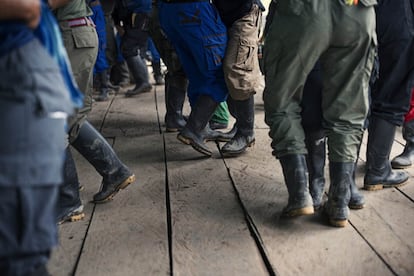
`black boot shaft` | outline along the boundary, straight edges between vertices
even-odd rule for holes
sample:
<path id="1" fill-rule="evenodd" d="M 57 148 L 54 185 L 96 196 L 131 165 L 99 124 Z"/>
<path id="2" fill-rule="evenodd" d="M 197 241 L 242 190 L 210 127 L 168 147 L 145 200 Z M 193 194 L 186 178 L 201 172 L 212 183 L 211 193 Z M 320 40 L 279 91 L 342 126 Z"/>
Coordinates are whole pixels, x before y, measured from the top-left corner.
<path id="1" fill-rule="evenodd" d="M 215 110 L 218 105 L 210 96 L 206 95 L 200 95 L 195 105 L 192 107 L 191 112 L 186 125 L 180 132 L 177 137 L 180 141 L 186 144 L 190 145 L 197 151 L 207 156 L 211 157 L 211 151 L 205 143 L 206 138 L 206 133 L 205 129 L 213 114 Z"/>
<path id="2" fill-rule="evenodd" d="M 396 126 L 393 124 L 387 121 L 377 117 L 370 117 L 369 128 L 367 151 L 366 173 L 364 179 L 364 188 L 368 190 L 376 190 L 381 189 L 384 187 L 390 187 L 399 186 L 405 183 L 408 179 L 408 175 L 404 172 L 393 172 L 391 166 L 389 158 L 390 153 L 394 140 Z"/>
<path id="3" fill-rule="evenodd" d="M 251 96 L 246 100 L 241 101 L 232 99 L 229 95 L 227 102 L 230 114 L 236 119 L 235 125 L 237 128 L 237 134 L 244 136 L 254 136 L 254 96 Z"/>
<path id="4" fill-rule="evenodd" d="M 326 208 L 330 222 L 333 226 L 344 227 L 347 223 L 349 212 L 348 206 L 351 196 L 351 186 L 353 182 L 354 162 L 329 162 L 330 183 L 331 181 L 328 196 L 328 200 Z"/>
<path id="5" fill-rule="evenodd" d="M 324 192 L 325 182 L 325 171 L 326 149 L 326 135 L 324 131 L 320 130 L 321 131 L 309 132 L 305 132 L 305 141 L 307 148 L 308 153 L 306 157 L 307 165 L 309 173 L 309 187 L 310 193 L 313 199 L 314 207 L 318 209 L 322 204 L 322 200 Z"/>
<path id="6" fill-rule="evenodd" d="M 168 72 L 166 76 L 165 93 L 165 99 L 166 109 L 165 122 L 167 131 L 172 132 L 180 130 L 185 126 L 186 122 L 184 119 L 182 112 L 187 90 L 188 82 L 184 75 L 172 75 Z"/>
<path id="7" fill-rule="evenodd" d="M 57 221 L 60 223 L 68 220 L 72 220 L 70 216 L 73 211 L 81 207 L 82 205 L 79 192 L 79 181 L 75 163 L 69 146 L 65 150 L 65 160 L 63 170 L 64 181 L 63 182 L 59 189 L 59 197 L 57 206 Z"/>
<path id="8" fill-rule="evenodd" d="M 312 214 L 314 213 L 313 202 L 309 192 L 308 185 L 308 175 L 306 161 L 304 155 L 296 154 L 292 154 L 281 157 L 279 160 L 282 166 L 285 183 L 287 187 L 289 195 L 288 205 L 284 209 L 282 215 L 288 217 L 295 216 Z"/>
<path id="9" fill-rule="evenodd" d="M 135 180 L 135 177 L 131 171 L 123 164 L 105 138 L 87 121 L 85 121 L 80 128 L 79 134 L 72 144 L 75 148 L 96 170 L 103 178 L 102 183 L 101 192 L 94 196 L 94 202 L 100 202 L 105 201 L 112 198 L 113 195 L 130 184 Z"/>
<path id="10" fill-rule="evenodd" d="M 131 56 L 126 59 L 126 60 L 129 70 L 135 81 L 136 87 L 138 87 L 144 84 L 149 84 L 149 76 L 147 66 L 139 55 L 135 56 Z"/>

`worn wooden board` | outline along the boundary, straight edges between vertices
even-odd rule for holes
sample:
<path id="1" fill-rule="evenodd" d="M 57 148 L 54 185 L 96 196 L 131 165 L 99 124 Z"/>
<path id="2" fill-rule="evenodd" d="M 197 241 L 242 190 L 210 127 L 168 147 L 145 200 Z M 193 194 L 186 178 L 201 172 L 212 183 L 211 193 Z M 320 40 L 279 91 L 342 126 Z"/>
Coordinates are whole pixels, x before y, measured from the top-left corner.
<path id="1" fill-rule="evenodd" d="M 169 274 L 169 269 L 167 225 L 165 202 L 165 174 L 163 141 L 160 134 L 153 92 L 129 98 L 125 98 L 122 94 L 117 96 L 113 102 L 107 115 L 102 132 L 106 135 L 116 137 L 114 148 L 120 158 L 136 175 L 137 181 L 116 196 L 113 202 L 97 205 L 95 211 L 93 220 L 91 224 L 77 271 L 78 275 L 164 275 Z"/>
<path id="2" fill-rule="evenodd" d="M 366 208 L 355 213 L 355 215 L 351 218 L 354 225 L 361 234 L 390 268 L 393 271 L 398 275 L 414 275 L 414 235 L 411 229 L 414 229 L 414 204 L 412 195 L 414 195 L 412 178 L 407 185 L 398 189 L 394 188 L 371 192 L 363 191 L 367 204 Z M 366 158 L 367 144 L 367 133 L 365 133 L 361 150 L 360 159 L 364 165 Z M 403 147 L 399 142 L 395 142 L 393 146 L 390 158 L 397 155 L 402 151 Z M 358 186 L 363 187 L 364 170 L 362 169 L 356 179 Z M 408 193 L 402 193 L 405 189 Z M 411 198 L 408 196 L 411 192 Z"/>
<path id="3" fill-rule="evenodd" d="M 213 151 L 213 158 L 204 158 L 189 146 L 181 143 L 175 138 L 176 134 L 165 134 L 168 176 L 171 203 L 173 268 L 173 275 L 267 275 L 262 259 L 250 234 L 230 181 L 225 167 L 213 142 L 208 144 Z"/>
<path id="4" fill-rule="evenodd" d="M 226 163 L 240 193 L 242 200 L 254 223 L 263 241 L 263 245 L 274 270 L 281 275 L 367 275 L 392 275 L 391 272 L 355 229 L 351 226 L 344 228 L 334 228 L 329 226 L 324 215 L 319 213 L 312 216 L 289 219 L 283 219 L 279 218 L 282 208 L 286 205 L 288 196 L 279 162 L 271 155 L 270 140 L 267 135 L 267 130 L 256 130 L 256 146 L 244 155 L 238 158 L 226 159 Z"/>
<path id="5" fill-rule="evenodd" d="M 129 138 L 117 137 L 115 143 L 115 149 L 120 157 L 137 176 L 137 181 L 124 190 L 119 192 L 112 202 L 97 205 L 93 217 L 84 246 L 76 275 L 169 275 L 168 242 L 165 203 L 165 181 L 162 141 L 159 133 L 140 137 Z"/>
<path id="6" fill-rule="evenodd" d="M 53 275 L 72 275 L 72 273 L 75 269 L 78 258 L 80 254 L 84 238 L 86 235 L 87 229 L 91 219 L 94 207 L 94 204 L 90 202 L 93 195 L 95 193 L 99 190 L 101 178 L 94 169 L 76 150 L 72 149 L 78 172 L 80 183 L 84 188 L 80 193 L 81 198 L 84 205 L 84 209 L 85 217 L 82 221 L 70 223 L 65 223 L 59 226 L 59 245 L 53 252 L 49 265 L 50 273 Z"/>
<path id="7" fill-rule="evenodd" d="M 73 148 L 71 148 L 76 165 L 78 173 L 79 180 L 84 189 L 80 193 L 84 208 L 85 217 L 82 221 L 70 223 L 65 223 L 59 226 L 59 246 L 54 250 L 48 265 L 50 273 L 53 275 L 72 275 L 76 268 L 77 263 L 82 247 L 84 239 L 87 234 L 87 230 L 94 210 L 94 204 L 90 202 L 94 194 L 99 190 L 101 178 L 90 163 L 86 160 Z M 95 103 L 94 102 L 92 110 L 87 119 L 99 130 L 104 120 L 106 114 L 111 104 L 111 101 Z M 109 139 L 108 141 L 111 145 L 114 140 Z"/>

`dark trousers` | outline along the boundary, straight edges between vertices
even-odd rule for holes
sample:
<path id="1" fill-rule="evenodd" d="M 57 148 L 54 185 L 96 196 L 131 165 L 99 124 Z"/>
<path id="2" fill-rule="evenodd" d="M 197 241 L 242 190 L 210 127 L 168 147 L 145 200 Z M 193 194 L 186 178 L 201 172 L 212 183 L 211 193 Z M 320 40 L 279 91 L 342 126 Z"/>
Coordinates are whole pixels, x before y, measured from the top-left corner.
<path id="1" fill-rule="evenodd" d="M 401 125 L 404 120 L 404 115 L 408 112 L 411 95 L 411 90 L 414 84 L 414 17 L 412 4 L 410 0 L 393 1 L 394 0 L 381 0 L 376 8 L 377 29 L 378 41 L 379 71 L 379 78 L 372 88 L 371 98 L 372 102 L 371 107 L 371 116 L 376 116 L 396 125 Z"/>

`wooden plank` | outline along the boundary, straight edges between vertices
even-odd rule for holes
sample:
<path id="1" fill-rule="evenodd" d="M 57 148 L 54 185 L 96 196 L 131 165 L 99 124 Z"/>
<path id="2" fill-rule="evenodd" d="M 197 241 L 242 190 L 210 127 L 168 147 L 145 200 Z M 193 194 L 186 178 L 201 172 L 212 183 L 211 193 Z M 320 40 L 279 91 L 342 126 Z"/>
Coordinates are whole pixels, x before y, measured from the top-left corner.
<path id="1" fill-rule="evenodd" d="M 256 145 L 244 155 L 237 158 L 225 160 L 238 189 L 243 202 L 261 236 L 265 250 L 274 270 L 281 275 L 364 275 L 368 273 L 374 275 L 393 275 L 387 267 L 353 227 L 349 226 L 345 228 L 336 228 L 328 226 L 325 216 L 319 213 L 312 216 L 289 219 L 281 219 L 280 214 L 287 201 L 288 196 L 279 162 L 271 155 L 270 140 L 267 134 L 267 130 L 256 129 Z M 355 214 L 351 213 L 351 221 Z"/>
<path id="2" fill-rule="evenodd" d="M 168 175 L 171 203 L 172 225 L 173 275 L 267 275 L 262 259 L 250 234 L 230 181 L 225 167 L 219 155 L 214 143 L 208 143 L 214 154 L 213 158 L 204 158 L 189 146 L 181 144 L 176 138 L 176 134 L 165 134 Z"/>
<path id="3" fill-rule="evenodd" d="M 113 202 L 97 205 L 95 211 L 93 220 L 91 224 L 77 271 L 77 275 L 158 275 L 169 274 L 168 240 L 165 201 L 165 174 L 163 141 L 160 134 L 154 96 L 154 92 L 126 98 L 122 95 L 118 95 L 112 104 L 110 110 L 107 115 L 103 130 L 104 135 L 115 137 L 115 149 L 120 159 L 137 175 L 137 181 L 116 196 Z"/>
<path id="4" fill-rule="evenodd" d="M 137 181 L 124 190 L 119 192 L 112 202 L 97 205 L 81 257 L 76 275 L 169 275 L 168 242 L 165 203 L 165 180 L 162 143 L 160 134 L 153 134 L 133 138 L 117 137 L 115 143 L 115 149 L 122 160 L 136 173 Z"/>
<path id="5" fill-rule="evenodd" d="M 357 212 L 351 219 L 354 226 L 374 249 L 396 274 L 401 275 L 413 275 L 414 271 L 414 236 L 411 231 L 414 227 L 414 206 L 412 198 L 414 194 L 412 178 L 406 186 L 396 189 L 387 189 L 373 192 L 363 191 L 367 204 L 366 208 Z M 365 134 L 361 150 L 360 159 L 362 160 L 356 180 L 359 187 L 363 187 L 364 168 L 366 157 L 366 151 L 367 135 Z M 390 156 L 394 156 L 400 153 L 403 147 L 400 143 L 395 142 Z M 408 191 L 404 194 L 399 191 Z M 411 192 L 411 200 L 409 197 Z"/>
<path id="6" fill-rule="evenodd" d="M 101 178 L 92 166 L 73 148 L 72 151 L 76 164 L 80 183 L 84 188 L 80 193 L 84 208 L 85 217 L 82 221 L 70 223 L 65 223 L 59 226 L 59 246 L 54 250 L 48 266 L 51 275 L 71 275 L 75 268 L 77 260 L 81 251 L 83 242 L 92 214 L 94 208 L 94 204 L 90 202 L 94 194 L 99 190 Z"/>
<path id="7" fill-rule="evenodd" d="M 131 97 L 125 97 L 123 93 L 116 96 L 116 100 L 114 100 L 108 113 L 102 132 L 105 137 L 115 137 L 120 136 L 131 137 L 157 133 L 160 133 L 158 122 L 157 112 L 156 111 L 154 90 L 150 92 L 141 94 Z"/>

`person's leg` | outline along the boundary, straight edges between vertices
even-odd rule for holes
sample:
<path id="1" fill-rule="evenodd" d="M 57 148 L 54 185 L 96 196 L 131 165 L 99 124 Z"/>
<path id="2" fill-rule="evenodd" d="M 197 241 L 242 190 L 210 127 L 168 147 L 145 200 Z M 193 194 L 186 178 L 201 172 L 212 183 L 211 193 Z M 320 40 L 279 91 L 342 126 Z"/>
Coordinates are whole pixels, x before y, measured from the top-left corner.
<path id="1" fill-rule="evenodd" d="M 125 26 L 125 33 L 121 39 L 121 50 L 124 57 L 128 66 L 129 70 L 135 81 L 135 87 L 131 90 L 127 91 L 125 95 L 130 96 L 136 95 L 145 92 L 150 92 L 152 88 L 151 84 L 149 82 L 149 75 L 148 70 L 146 64 L 141 56 L 139 52 L 140 51 L 147 48 L 148 33 L 145 28 L 145 27 L 148 22 L 149 18 L 148 14 L 141 13 L 136 15 L 136 22 L 134 23 L 134 27 L 129 26 Z"/>
<path id="2" fill-rule="evenodd" d="M 329 23 L 334 26 L 329 47 L 321 57 L 323 80 L 322 107 L 324 120 L 323 125 L 327 132 L 329 156 L 330 186 L 328 194 L 328 201 L 325 208 L 332 226 L 343 227 L 347 224 L 351 194 L 351 187 L 354 183 L 354 171 L 368 110 L 368 86 L 373 66 L 375 51 L 375 12 L 373 6 L 353 8 L 346 8 L 338 2 L 333 2 L 330 13 L 336 18 Z"/>
<path id="3" fill-rule="evenodd" d="M 402 169 L 406 168 L 411 167 L 414 161 L 414 89 L 413 89 L 410 103 L 410 107 L 409 111 L 405 116 L 404 125 L 403 123 L 402 131 L 403 137 L 406 142 L 403 152 L 392 160 L 391 163 L 393 169 Z"/>
<path id="4" fill-rule="evenodd" d="M 224 129 L 228 127 L 229 117 L 230 116 L 228 107 L 226 102 L 220 102 L 218 106 L 214 112 L 212 117 L 210 120 L 209 124 L 211 129 Z"/>
<path id="5" fill-rule="evenodd" d="M 379 40 L 378 52 L 379 62 L 379 78 L 372 88 L 371 99 L 371 112 L 368 129 L 367 157 L 366 172 L 364 182 L 364 189 L 373 190 L 402 185 L 408 180 L 409 175 L 402 171 L 396 172 L 392 170 L 389 157 L 394 139 L 396 126 L 403 125 L 404 115 L 408 112 L 414 78 L 414 62 L 412 56 L 414 48 L 414 35 L 412 31 L 414 27 L 414 14 L 406 11 L 411 9 L 411 1 L 405 0 L 396 3 L 389 1 L 382 1 L 376 6 L 377 24 L 377 32 Z"/>
<path id="6" fill-rule="evenodd" d="M 2 275 L 7 276 L 48 275 L 46 266 L 50 256 L 51 250 L 58 244 L 58 233 L 56 221 L 56 207 L 58 196 L 58 185 L 52 185 L 50 186 L 39 186 L 27 188 L 4 187 L 0 187 L 0 214 L 1 218 L 0 225 L 0 260 L 0 270 Z"/>
<path id="7" fill-rule="evenodd" d="M 99 174 L 103 177 L 101 189 L 99 192 L 94 195 L 93 200 L 96 203 L 101 203 L 112 199 L 118 191 L 125 188 L 135 181 L 135 176 L 129 169 L 119 158 L 113 149 L 102 135 L 86 120 L 82 125 L 79 131 L 79 135 L 77 137 L 71 144 L 76 150 L 92 164 Z"/>
<path id="8" fill-rule="evenodd" d="M 174 48 L 166 37 L 164 32 L 162 32 L 159 20 L 158 5 L 153 5 L 152 14 L 149 26 L 150 35 L 161 57 L 167 68 L 167 73 L 165 77 L 165 101 L 166 109 L 165 120 L 166 132 L 175 132 L 181 130 L 186 124 L 182 111 L 187 91 L 188 81 L 184 72 L 180 61 Z"/>

